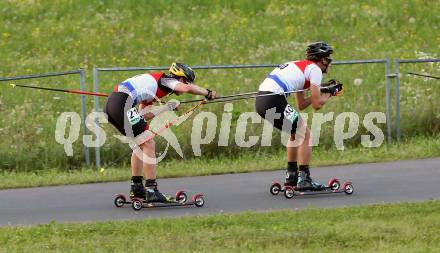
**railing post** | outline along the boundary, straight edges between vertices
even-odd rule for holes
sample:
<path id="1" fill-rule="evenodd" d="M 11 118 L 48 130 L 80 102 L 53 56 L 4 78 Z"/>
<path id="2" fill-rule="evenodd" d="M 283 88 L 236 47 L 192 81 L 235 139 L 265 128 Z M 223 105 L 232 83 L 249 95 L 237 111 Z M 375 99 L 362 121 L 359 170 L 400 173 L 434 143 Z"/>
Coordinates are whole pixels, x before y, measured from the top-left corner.
<path id="1" fill-rule="evenodd" d="M 395 71 L 395 79 L 396 77 L 395 85 L 395 89 L 396 95 L 395 93 L 396 113 L 396 137 L 398 141 L 400 141 L 401 135 L 401 131 L 400 124 L 401 120 L 400 101 L 400 74 L 399 65 L 399 61 L 396 57 L 396 59 L 394 59 Z"/>
<path id="2" fill-rule="evenodd" d="M 391 143 L 392 137 L 392 132 L 391 113 L 391 99 L 390 74 L 390 60 L 388 57 L 386 60 L 385 70 L 386 76 L 386 110 L 387 130 L 387 139 L 388 143 Z"/>
<path id="3" fill-rule="evenodd" d="M 93 69 L 93 78 L 94 88 L 94 92 L 99 92 L 99 79 L 98 81 L 99 75 L 99 71 L 95 66 Z M 100 168 L 101 166 L 100 148 L 98 144 L 95 149 L 95 162 L 96 168 Z M 99 112 L 99 98 L 98 96 L 94 96 L 94 110 L 95 112 Z M 100 143 L 100 139 L 101 137 L 99 133 L 99 131 L 96 132 L 97 139 L 97 143 Z M 96 118 L 95 120 L 95 124 L 98 125 L 99 123 L 98 119 Z"/>
<path id="4" fill-rule="evenodd" d="M 83 123 L 84 135 L 88 135 L 88 129 L 86 123 L 87 112 L 86 107 L 86 99 L 85 95 L 81 95 L 81 101 L 82 113 Z M 85 91 L 85 73 L 84 69 L 80 69 L 79 71 L 80 77 L 80 89 L 81 91 Z M 84 152 L 85 160 L 87 166 L 90 166 L 90 154 L 89 147 L 83 143 L 84 148 Z"/>

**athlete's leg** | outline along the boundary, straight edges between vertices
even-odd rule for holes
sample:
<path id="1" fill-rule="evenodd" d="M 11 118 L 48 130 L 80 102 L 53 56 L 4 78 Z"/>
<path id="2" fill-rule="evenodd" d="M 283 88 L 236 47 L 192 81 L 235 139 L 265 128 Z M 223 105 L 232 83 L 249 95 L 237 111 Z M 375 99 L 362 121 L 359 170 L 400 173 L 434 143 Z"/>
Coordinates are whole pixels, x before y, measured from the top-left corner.
<path id="1" fill-rule="evenodd" d="M 134 150 L 133 150 L 131 158 L 131 166 L 132 176 L 142 176 L 142 170 L 143 166 L 142 161 L 143 160 L 139 159 L 138 155 L 141 155 L 142 158 L 142 154 L 137 154 L 135 153 L 138 152 L 138 153 L 141 151 L 138 149 Z"/>
<path id="2" fill-rule="evenodd" d="M 138 158 L 139 153 L 141 153 L 141 149 L 136 149 L 132 151 L 131 162 L 131 168 L 132 174 L 130 195 L 131 197 L 135 197 L 146 198 L 146 191 L 143 184 L 142 167 L 142 163 L 141 159 Z"/>
<path id="3" fill-rule="evenodd" d="M 142 167 L 142 160 L 138 158 L 140 157 L 138 156 L 142 157 L 142 150 L 139 148 L 137 148 L 133 150 L 131 157 L 131 168 L 132 174 L 130 195 L 133 199 L 133 197 L 146 198 L 146 192 L 145 188 L 143 184 Z"/>
<path id="4" fill-rule="evenodd" d="M 310 130 L 306 127 L 303 128 L 305 129 L 300 131 L 304 132 L 300 134 L 303 135 L 300 137 L 304 139 L 301 144 L 298 148 L 298 163 L 301 165 L 309 165 L 311 160 L 312 152 L 312 148 L 310 144 L 309 146 L 310 138 Z"/>
<path id="5" fill-rule="evenodd" d="M 288 145 L 287 148 L 287 161 L 290 162 L 297 162 L 298 158 L 298 147 L 290 145 Z M 290 142 L 294 142 L 295 140 L 295 135 L 291 135 L 290 138 Z"/>
<path id="6" fill-rule="evenodd" d="M 285 185 L 296 186 L 298 174 L 297 170 L 298 152 L 298 146 L 294 145 L 296 128 L 297 128 L 297 120 L 294 118 L 296 114 L 299 118 L 299 116 L 293 108 L 291 108 L 287 101 L 285 96 L 281 95 L 269 95 L 265 96 L 260 96 L 256 98 L 256 110 L 259 115 L 266 120 L 267 120 L 276 128 L 282 131 L 293 133 L 290 136 L 290 141 L 286 151 L 287 159 L 287 165 Z M 261 92 L 260 90 L 259 95 L 265 95 L 271 92 Z M 286 119 L 285 116 L 291 116 Z"/>
<path id="7" fill-rule="evenodd" d="M 143 170 L 145 180 L 146 194 L 146 198 L 147 202 L 166 202 L 170 199 L 164 195 L 159 191 L 157 187 L 156 176 L 157 176 L 156 171 L 156 163 L 155 144 L 155 140 L 148 140 L 139 145 L 142 152 L 141 157 L 142 159 L 141 163 L 141 167 L 137 167 L 139 171 Z M 139 162 L 135 159 L 134 159 L 135 163 Z M 136 158 L 140 160 L 139 156 Z"/>
<path id="8" fill-rule="evenodd" d="M 312 180 L 310 172 L 310 165 L 312 154 L 312 147 L 310 144 L 311 135 L 310 130 L 306 127 L 304 134 L 304 141 L 300 146 L 298 152 L 298 160 L 299 166 L 298 171 L 299 169 L 298 178 L 299 178 L 298 183 L 298 187 L 312 187 L 316 189 L 320 189 L 325 187 L 324 186 Z"/>
<path id="9" fill-rule="evenodd" d="M 299 148 L 297 145 L 287 145 L 287 158 L 288 164 L 287 171 L 286 184 L 293 186 L 295 186 L 298 179 L 298 163 L 302 170 L 306 164 L 307 167 L 310 163 L 312 150 L 309 144 L 310 138 L 310 130 L 306 126 L 302 124 L 301 119 L 300 120 L 300 125 L 295 132 L 295 134 L 291 134 L 290 139 L 290 144 L 291 144 L 296 140 L 299 145 Z"/>
<path id="10" fill-rule="evenodd" d="M 109 122 L 116 127 L 121 134 L 126 135 L 126 129 L 124 125 L 124 120 L 126 116 L 126 110 L 124 110 L 124 106 L 130 98 L 128 94 L 117 92 L 113 92 L 108 97 L 103 111 L 107 114 Z M 130 196 L 131 198 L 135 197 L 144 198 L 146 197 L 146 192 L 143 184 L 142 169 L 142 163 L 135 154 L 135 152 L 142 152 L 138 149 L 133 151 L 131 159 L 131 167 L 132 175 L 130 189 Z M 131 103 L 130 101 L 127 103 Z"/>
<path id="11" fill-rule="evenodd" d="M 291 145 L 287 145 L 287 167 L 285 185 L 296 186 L 297 184 L 298 174 L 297 170 L 298 170 L 297 166 L 298 154 L 298 147 L 296 146 Z M 291 135 L 290 138 L 290 143 L 293 143 L 295 140 L 295 135 Z"/>
<path id="12" fill-rule="evenodd" d="M 156 161 L 155 146 L 155 142 L 154 140 L 150 140 L 146 142 L 145 142 L 140 146 L 142 150 L 143 154 L 142 168 L 144 173 L 144 176 L 146 180 L 155 180 L 156 178 Z"/>
<path id="13" fill-rule="evenodd" d="M 300 135 L 304 140 L 299 147 L 298 155 L 299 157 L 299 171 L 298 175 L 299 177 L 299 181 L 298 186 L 301 187 L 308 187 L 312 185 L 310 183 L 307 179 L 310 173 L 309 170 L 309 165 L 310 163 L 312 150 L 310 144 L 309 146 L 310 133 L 309 129 L 306 127 L 299 127 L 296 135 Z"/>

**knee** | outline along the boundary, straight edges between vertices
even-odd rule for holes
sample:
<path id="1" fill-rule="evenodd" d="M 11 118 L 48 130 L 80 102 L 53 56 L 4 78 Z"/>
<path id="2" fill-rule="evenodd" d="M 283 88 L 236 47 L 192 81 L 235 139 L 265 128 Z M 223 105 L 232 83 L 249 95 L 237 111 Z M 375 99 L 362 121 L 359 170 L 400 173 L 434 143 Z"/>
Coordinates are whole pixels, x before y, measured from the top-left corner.
<path id="1" fill-rule="evenodd" d="M 147 141 L 140 145 L 140 147 L 143 151 L 150 150 L 154 150 L 155 148 L 155 142 L 154 140 L 151 140 Z"/>
<path id="2" fill-rule="evenodd" d="M 309 145 L 311 138 L 311 133 L 309 129 L 308 128 L 304 128 L 304 129 L 297 138 L 299 138 L 301 141 L 301 145 Z"/>
<path id="3" fill-rule="evenodd" d="M 308 141 L 310 138 L 310 134 L 311 136 L 310 129 L 309 131 L 308 127 L 300 127 L 302 128 L 298 128 L 294 134 L 291 134 L 290 139 L 293 140 L 297 139 L 300 140 Z"/>
<path id="4" fill-rule="evenodd" d="M 305 133 L 305 138 L 306 140 L 310 140 L 312 136 L 311 132 L 307 127 Z"/>

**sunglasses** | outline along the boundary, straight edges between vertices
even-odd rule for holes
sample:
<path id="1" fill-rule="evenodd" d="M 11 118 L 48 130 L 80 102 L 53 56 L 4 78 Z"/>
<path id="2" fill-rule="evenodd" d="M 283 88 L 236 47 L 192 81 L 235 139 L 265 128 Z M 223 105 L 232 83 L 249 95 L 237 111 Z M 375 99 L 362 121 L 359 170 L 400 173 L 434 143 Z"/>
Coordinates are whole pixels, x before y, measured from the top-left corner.
<path id="1" fill-rule="evenodd" d="M 180 81 L 185 84 L 190 84 L 190 83 L 186 78 L 182 77 L 181 76 Z"/>
<path id="2" fill-rule="evenodd" d="M 330 63 L 334 60 L 331 58 L 325 57 L 324 59 L 326 60 L 328 64 L 332 64 Z"/>

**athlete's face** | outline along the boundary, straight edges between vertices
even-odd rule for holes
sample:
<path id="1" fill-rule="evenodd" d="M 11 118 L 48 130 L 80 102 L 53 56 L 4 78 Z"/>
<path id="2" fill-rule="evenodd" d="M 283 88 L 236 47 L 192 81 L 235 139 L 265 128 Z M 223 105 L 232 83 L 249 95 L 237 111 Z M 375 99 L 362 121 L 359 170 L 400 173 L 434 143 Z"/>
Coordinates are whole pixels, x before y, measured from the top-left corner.
<path id="1" fill-rule="evenodd" d="M 327 73 L 331 64 L 332 60 L 333 59 L 329 57 L 325 57 L 321 59 L 321 68 L 323 73 Z"/>
<path id="2" fill-rule="evenodd" d="M 182 77 L 180 77 L 179 80 L 179 82 L 186 84 L 189 84 L 188 80 L 186 78 Z"/>

